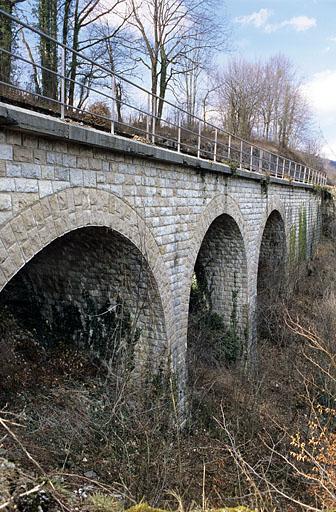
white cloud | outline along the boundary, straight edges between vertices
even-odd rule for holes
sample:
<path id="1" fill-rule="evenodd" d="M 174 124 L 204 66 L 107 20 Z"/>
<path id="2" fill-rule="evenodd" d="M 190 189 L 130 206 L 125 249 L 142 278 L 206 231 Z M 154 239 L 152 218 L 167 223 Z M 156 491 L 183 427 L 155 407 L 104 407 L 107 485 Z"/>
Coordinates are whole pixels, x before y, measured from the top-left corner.
<path id="1" fill-rule="evenodd" d="M 259 28 L 265 25 L 271 14 L 271 11 L 265 8 L 262 8 L 262 9 L 249 15 L 237 17 L 235 19 L 236 22 L 241 24 L 244 25 L 251 25 L 257 28 Z"/>
<path id="2" fill-rule="evenodd" d="M 252 13 L 252 14 L 235 18 L 235 21 L 240 24 L 246 26 L 248 25 L 253 26 L 256 28 L 263 29 L 267 33 L 272 33 L 286 27 L 290 27 L 298 32 L 302 32 L 310 29 L 316 26 L 316 19 L 311 17 L 305 16 L 304 15 L 293 17 L 289 19 L 276 23 L 270 23 L 269 20 L 272 13 L 269 9 L 263 8 L 258 11 Z"/>
<path id="3" fill-rule="evenodd" d="M 322 72 L 315 74 L 311 80 L 302 88 L 314 108 L 318 114 L 331 114 L 335 120 L 336 114 L 336 69 L 327 69 Z"/>
<path id="4" fill-rule="evenodd" d="M 305 16 L 299 16 L 291 18 L 291 19 L 284 22 L 283 21 L 284 26 L 289 25 L 287 26 L 292 26 L 296 31 L 300 32 L 308 30 L 316 26 L 316 19 Z"/>
<path id="5" fill-rule="evenodd" d="M 336 112 L 336 69 L 327 69 L 322 72 L 315 74 L 309 82 L 302 87 L 303 91 L 315 112 L 320 126 L 327 140 L 323 148 L 323 152 L 328 159 L 336 160 L 336 128 L 335 124 Z"/>
<path id="6" fill-rule="evenodd" d="M 322 156 L 331 160 L 336 161 L 336 138 L 332 139 L 322 146 L 321 152 Z"/>

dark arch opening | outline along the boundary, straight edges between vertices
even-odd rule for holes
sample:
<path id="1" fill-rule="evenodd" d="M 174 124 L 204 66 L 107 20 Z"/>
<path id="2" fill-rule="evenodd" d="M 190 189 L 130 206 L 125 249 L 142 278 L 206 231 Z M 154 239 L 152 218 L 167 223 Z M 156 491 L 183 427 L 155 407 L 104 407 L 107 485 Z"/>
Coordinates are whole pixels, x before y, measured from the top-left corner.
<path id="1" fill-rule="evenodd" d="M 191 285 L 189 309 L 188 336 L 188 358 L 189 378 L 193 379 L 193 369 L 202 366 L 215 366 L 233 362 L 241 355 L 245 348 L 248 335 L 247 300 L 247 264 L 243 238 L 237 223 L 228 214 L 223 214 L 215 219 L 210 226 L 202 242 L 196 261 Z"/>
<path id="2" fill-rule="evenodd" d="M 73 347 L 90 352 L 101 360 L 109 371 L 115 372 L 118 367 L 125 365 L 131 371 L 141 372 L 149 366 L 154 373 L 160 366 L 166 347 L 166 336 L 163 311 L 157 285 L 145 258 L 137 247 L 125 237 L 113 230 L 101 227 L 85 227 L 71 232 L 57 239 L 44 248 L 13 277 L 0 294 L 0 307 L 4 316 L 7 311 L 13 322 L 25 330 L 24 336 L 28 339 L 30 335 L 34 342 L 33 353 L 37 344 L 46 353 L 51 350 L 65 353 Z M 18 348 L 18 358 L 24 357 L 28 342 Z M 1 339 L 5 339 L 7 333 L 1 332 Z"/>
<path id="3" fill-rule="evenodd" d="M 284 222 L 279 212 L 275 210 L 268 217 L 263 233 L 260 248 L 257 281 L 257 329 L 259 338 L 272 338 L 277 325 L 279 312 L 278 307 L 283 291 L 284 285 L 286 254 L 286 239 Z"/>

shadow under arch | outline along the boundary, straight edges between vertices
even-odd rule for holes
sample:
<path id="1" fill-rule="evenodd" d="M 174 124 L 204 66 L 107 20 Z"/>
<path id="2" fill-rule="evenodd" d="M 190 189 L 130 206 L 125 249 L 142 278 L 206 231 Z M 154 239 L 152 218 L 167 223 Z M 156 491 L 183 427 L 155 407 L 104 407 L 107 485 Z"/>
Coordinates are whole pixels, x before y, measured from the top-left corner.
<path id="1" fill-rule="evenodd" d="M 239 357 L 245 349 L 248 325 L 247 261 L 243 235 L 237 221 L 228 213 L 223 213 L 216 216 L 209 225 L 201 242 L 195 263 L 190 290 L 188 334 L 188 363 L 189 369 L 200 364 L 215 365 L 233 361 Z"/>
<path id="2" fill-rule="evenodd" d="M 131 207 L 108 192 L 82 188 L 66 190 L 46 197 L 25 210 L 1 227 L 0 234 L 6 249 L 0 265 L 2 272 L 2 285 L 1 302 L 9 305 L 13 309 L 24 301 L 26 309 L 32 306 L 23 299 L 29 294 L 34 298 L 33 304 L 39 305 L 40 318 L 51 327 L 58 322 L 66 310 L 74 322 L 66 321 L 62 328 L 73 339 L 79 340 L 83 334 L 83 326 L 89 330 L 100 325 L 100 336 L 106 327 L 99 318 L 107 316 L 119 307 L 118 301 L 127 307 L 127 315 L 138 330 L 137 334 L 139 361 L 146 360 L 146 352 L 155 353 L 157 357 L 162 359 L 169 349 L 171 330 L 171 304 L 167 274 L 156 243 L 145 223 Z M 91 333 L 86 340 L 90 343 L 95 336 Z"/>
<path id="3" fill-rule="evenodd" d="M 283 217 L 279 211 L 274 208 L 268 216 L 263 230 L 260 242 L 257 281 L 257 328 L 259 337 L 269 336 L 272 331 L 272 327 L 279 311 L 274 311 L 274 306 L 281 296 L 284 285 L 286 273 L 286 254 L 287 256 L 285 223 Z"/>

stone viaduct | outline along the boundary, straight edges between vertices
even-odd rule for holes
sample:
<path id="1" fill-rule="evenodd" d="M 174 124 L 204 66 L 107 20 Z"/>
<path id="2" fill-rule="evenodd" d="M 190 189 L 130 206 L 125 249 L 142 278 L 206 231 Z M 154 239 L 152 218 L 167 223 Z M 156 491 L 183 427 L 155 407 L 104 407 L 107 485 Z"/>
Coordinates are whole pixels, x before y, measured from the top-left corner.
<path id="1" fill-rule="evenodd" d="M 245 354 L 252 353 L 256 337 L 256 307 L 259 284 L 269 278 L 284 278 L 288 262 L 311 256 L 320 231 L 320 198 L 312 186 L 274 178 L 265 179 L 262 175 L 241 170 L 232 171 L 229 167 L 116 136 L 9 105 L 0 104 L 0 278 L 1 302 L 16 308 L 36 307 L 35 314 L 51 326 L 72 320 L 73 337 L 83 336 L 83 326 L 87 328 L 87 336 L 94 336 L 94 323 L 87 321 L 124 304 L 132 321 L 136 320 L 138 327 L 136 354 L 138 364 L 145 362 L 155 369 L 170 359 L 181 384 L 185 378 L 189 301 L 193 277 L 201 270 L 206 279 L 212 309 L 223 317 L 225 323 L 229 325 L 234 307 Z"/>

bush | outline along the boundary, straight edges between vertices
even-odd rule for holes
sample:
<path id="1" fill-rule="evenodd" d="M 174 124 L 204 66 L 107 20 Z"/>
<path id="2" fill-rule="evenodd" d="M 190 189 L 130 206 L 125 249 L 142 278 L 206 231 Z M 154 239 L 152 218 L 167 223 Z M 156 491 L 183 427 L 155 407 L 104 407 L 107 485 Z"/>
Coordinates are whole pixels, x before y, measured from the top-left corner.
<path id="1" fill-rule="evenodd" d="M 111 119 L 111 111 L 109 107 L 106 102 L 101 101 L 97 101 L 91 104 L 90 104 L 87 111 L 97 117 L 100 116 L 107 119 Z"/>

